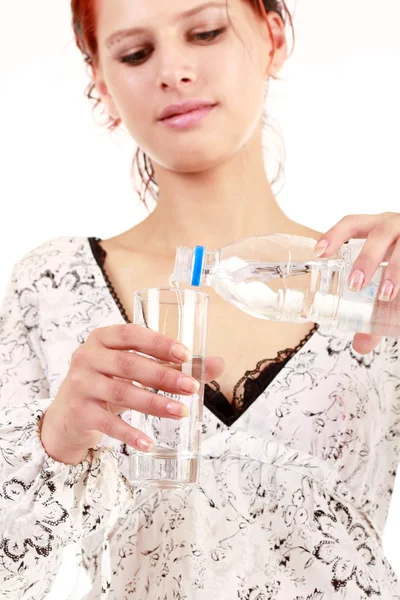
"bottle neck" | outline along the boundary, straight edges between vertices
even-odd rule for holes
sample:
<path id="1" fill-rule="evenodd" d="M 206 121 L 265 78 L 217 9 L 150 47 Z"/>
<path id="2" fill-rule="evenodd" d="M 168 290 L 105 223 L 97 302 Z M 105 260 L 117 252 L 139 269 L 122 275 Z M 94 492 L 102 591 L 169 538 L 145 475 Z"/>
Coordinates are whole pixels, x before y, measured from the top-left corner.
<path id="1" fill-rule="evenodd" d="M 206 251 L 204 255 L 202 271 L 201 285 L 210 286 L 212 281 L 213 276 L 212 274 L 216 266 L 220 263 L 221 249 L 216 251 Z"/>

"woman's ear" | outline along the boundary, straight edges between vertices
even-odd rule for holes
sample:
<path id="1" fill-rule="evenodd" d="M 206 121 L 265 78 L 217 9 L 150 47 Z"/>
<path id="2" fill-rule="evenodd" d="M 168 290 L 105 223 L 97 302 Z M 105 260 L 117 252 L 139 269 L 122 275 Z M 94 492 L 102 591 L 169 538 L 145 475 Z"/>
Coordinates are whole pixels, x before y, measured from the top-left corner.
<path id="1" fill-rule="evenodd" d="M 93 70 L 93 81 L 96 89 L 100 97 L 102 103 L 107 107 L 110 117 L 114 119 L 119 119 L 118 111 L 113 100 L 113 99 L 108 90 L 108 88 L 100 68 L 95 69 L 97 70 Z"/>
<path id="2" fill-rule="evenodd" d="M 271 11 L 266 14 L 268 25 L 264 20 L 266 33 L 268 37 L 268 43 L 270 48 L 272 41 L 272 47 L 269 53 L 268 60 L 265 70 L 267 76 L 276 76 L 286 62 L 288 55 L 288 48 L 285 30 L 285 25 L 280 15 L 275 12 Z"/>

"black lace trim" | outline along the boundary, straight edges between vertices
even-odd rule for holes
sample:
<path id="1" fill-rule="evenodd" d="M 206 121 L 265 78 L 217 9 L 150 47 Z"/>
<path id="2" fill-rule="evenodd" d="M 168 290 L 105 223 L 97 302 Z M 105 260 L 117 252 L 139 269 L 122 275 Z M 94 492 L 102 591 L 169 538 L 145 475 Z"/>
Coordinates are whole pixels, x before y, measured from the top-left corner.
<path id="1" fill-rule="evenodd" d="M 121 314 L 126 322 L 129 323 L 130 321 L 127 314 L 125 309 L 113 285 L 106 272 L 104 267 L 105 261 L 107 255 L 106 251 L 102 248 L 98 242 L 102 241 L 101 238 L 93 237 L 89 237 L 89 241 L 92 251 L 97 263 L 100 267 L 110 292 L 119 309 Z"/>
<path id="2" fill-rule="evenodd" d="M 258 362 L 255 369 L 247 371 L 235 386 L 232 403 L 223 394 L 218 383 L 213 381 L 205 386 L 204 405 L 227 426 L 232 425 L 253 403 L 266 389 L 288 362 L 308 341 L 320 326 L 316 324 L 309 332 L 295 347 L 279 351 L 275 358 L 264 359 Z M 122 316 L 127 323 L 131 322 L 121 301 L 114 287 L 105 270 L 106 251 L 100 246 L 101 238 L 89 236 L 88 240 L 94 257 L 101 270 L 108 288 L 119 309 Z"/>
<path id="3" fill-rule="evenodd" d="M 225 425 L 230 426 L 251 406 L 268 387 L 293 356 L 303 347 L 319 328 L 317 323 L 299 343 L 295 348 L 290 348 L 279 351 L 276 357 L 259 361 L 255 369 L 246 371 L 244 375 L 235 386 L 232 403 L 229 402 L 225 396 L 220 390 L 220 386 L 216 381 L 212 381 L 207 387 L 207 392 L 205 395 L 205 404 Z"/>

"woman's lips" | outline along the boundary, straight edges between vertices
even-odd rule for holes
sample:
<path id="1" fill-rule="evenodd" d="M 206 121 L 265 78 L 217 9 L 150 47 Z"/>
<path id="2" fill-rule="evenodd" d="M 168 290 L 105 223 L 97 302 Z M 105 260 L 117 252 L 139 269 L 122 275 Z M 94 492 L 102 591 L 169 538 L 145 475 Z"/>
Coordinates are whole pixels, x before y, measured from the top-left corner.
<path id="1" fill-rule="evenodd" d="M 216 105 L 209 105 L 184 113 L 167 118 L 160 121 L 160 123 L 168 127 L 175 129 L 184 129 L 192 127 L 200 122 L 213 111 Z"/>

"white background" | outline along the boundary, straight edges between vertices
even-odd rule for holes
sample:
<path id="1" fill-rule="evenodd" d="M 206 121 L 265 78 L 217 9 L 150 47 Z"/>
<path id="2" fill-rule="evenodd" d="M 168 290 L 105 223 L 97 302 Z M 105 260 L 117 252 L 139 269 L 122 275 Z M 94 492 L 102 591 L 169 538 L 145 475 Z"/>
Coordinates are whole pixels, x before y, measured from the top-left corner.
<path id="1" fill-rule="evenodd" d="M 95 235 L 106 238 L 126 230 L 142 217 L 128 171 L 134 151 L 133 141 L 124 134 L 113 137 L 96 125 L 91 115 L 91 107 L 83 93 L 88 81 L 83 62 L 73 43 L 68 0 L 15 0 L 3 3 L 0 11 L 1 122 L 0 233 L 0 295 L 3 296 L 13 264 L 24 254 L 47 239 L 61 235 Z M 272 84 L 268 110 L 282 128 L 287 149 L 286 184 L 278 199 L 290 217 L 321 231 L 327 229 L 343 216 L 350 213 L 374 213 L 400 210 L 399 156 L 400 122 L 399 114 L 400 100 L 400 0 L 300 0 L 295 19 L 297 41 L 294 54 L 282 74 L 282 82 Z M 400 482 L 395 490 L 385 537 L 386 553 L 396 571 L 400 574 L 400 556 L 396 551 L 396 543 L 400 535 Z M 59 600 L 66 598 L 72 585 L 74 567 L 69 551 L 51 598 Z"/>

